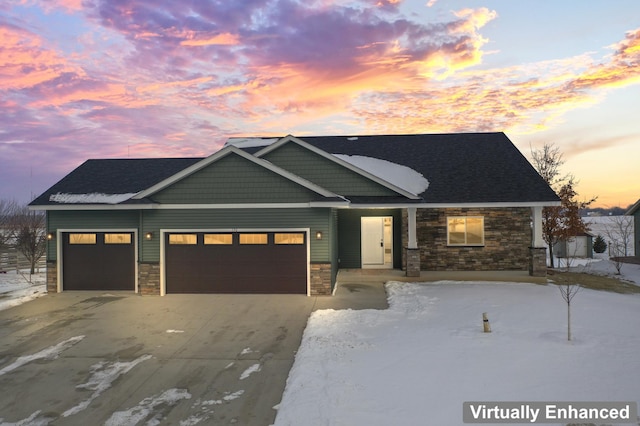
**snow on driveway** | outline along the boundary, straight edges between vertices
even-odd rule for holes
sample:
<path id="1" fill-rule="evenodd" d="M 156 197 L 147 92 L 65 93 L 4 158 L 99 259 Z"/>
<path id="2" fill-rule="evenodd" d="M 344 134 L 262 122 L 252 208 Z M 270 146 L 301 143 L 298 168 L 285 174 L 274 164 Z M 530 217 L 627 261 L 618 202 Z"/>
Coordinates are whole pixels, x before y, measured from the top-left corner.
<path id="1" fill-rule="evenodd" d="M 462 425 L 462 404 L 467 401 L 640 401 L 640 334 L 640 295 L 625 295 L 582 289 L 572 301 L 572 342 L 566 340 L 566 307 L 557 286 L 516 283 L 441 282 L 432 283 L 387 283 L 390 305 L 389 310 L 317 310 L 311 316 L 287 383 L 275 422 L 275 426 L 305 425 Z M 493 333 L 483 333 L 482 312 L 487 312 Z"/>

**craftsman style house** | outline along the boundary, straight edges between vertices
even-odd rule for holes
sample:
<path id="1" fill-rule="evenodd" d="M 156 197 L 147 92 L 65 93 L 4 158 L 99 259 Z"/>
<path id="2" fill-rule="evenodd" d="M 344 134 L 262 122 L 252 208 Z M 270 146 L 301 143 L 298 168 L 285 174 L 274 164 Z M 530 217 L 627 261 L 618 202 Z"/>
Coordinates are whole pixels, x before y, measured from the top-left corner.
<path id="1" fill-rule="evenodd" d="M 191 293 L 272 293 L 331 294 L 339 268 L 403 268 L 409 277 L 440 270 L 523 270 L 535 275 L 546 273 L 546 254 L 541 236 L 541 207 L 560 204 L 557 196 L 503 132 L 463 134 L 257 138 L 231 138 L 224 147 L 207 158 L 98 159 L 85 162 L 29 204 L 32 209 L 46 210 L 49 241 L 47 255 L 49 292 L 83 289 L 136 291 L 142 294 Z"/>

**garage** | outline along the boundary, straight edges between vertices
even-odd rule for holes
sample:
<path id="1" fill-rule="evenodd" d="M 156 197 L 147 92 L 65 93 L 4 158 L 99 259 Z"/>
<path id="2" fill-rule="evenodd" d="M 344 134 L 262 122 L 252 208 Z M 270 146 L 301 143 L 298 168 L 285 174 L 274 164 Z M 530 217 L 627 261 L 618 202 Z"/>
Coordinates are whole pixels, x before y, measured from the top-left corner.
<path id="1" fill-rule="evenodd" d="M 165 234 L 165 263 L 166 293 L 220 293 L 307 294 L 307 232 L 278 231 L 274 232 L 250 231 L 252 232 L 173 232 Z"/>
<path id="2" fill-rule="evenodd" d="M 135 243 L 134 232 L 82 232 L 66 232 L 62 234 L 63 256 L 62 260 L 63 290 L 124 290 L 135 291 Z"/>

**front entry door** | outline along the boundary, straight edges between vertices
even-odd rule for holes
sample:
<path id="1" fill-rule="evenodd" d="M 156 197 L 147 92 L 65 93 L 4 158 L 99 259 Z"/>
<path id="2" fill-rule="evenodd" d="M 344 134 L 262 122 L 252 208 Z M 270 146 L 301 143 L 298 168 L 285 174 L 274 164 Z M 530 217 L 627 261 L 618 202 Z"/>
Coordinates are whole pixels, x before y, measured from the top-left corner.
<path id="1" fill-rule="evenodd" d="M 381 268 L 379 269 L 393 268 L 393 217 L 361 217 L 361 246 L 362 268 Z"/>

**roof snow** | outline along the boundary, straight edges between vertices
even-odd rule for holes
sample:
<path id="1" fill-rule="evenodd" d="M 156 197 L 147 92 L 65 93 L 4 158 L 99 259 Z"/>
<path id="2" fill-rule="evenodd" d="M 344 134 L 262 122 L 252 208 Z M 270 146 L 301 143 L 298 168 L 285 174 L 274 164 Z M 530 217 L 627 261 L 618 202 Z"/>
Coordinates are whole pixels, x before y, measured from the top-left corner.
<path id="1" fill-rule="evenodd" d="M 422 174 L 411 168 L 395 163 L 375 158 L 355 155 L 333 154 L 336 157 L 353 165 L 398 187 L 415 195 L 421 194 L 428 188 L 429 182 Z"/>
<path id="2" fill-rule="evenodd" d="M 279 140 L 279 138 L 253 138 L 237 137 L 233 137 L 228 139 L 224 146 L 234 146 L 241 149 L 246 148 L 259 147 L 263 147 L 268 146 L 275 142 Z"/>
<path id="3" fill-rule="evenodd" d="M 71 204 L 117 204 L 127 200 L 137 193 L 113 194 L 95 193 L 81 194 L 59 193 L 50 195 L 49 200 L 51 202 Z"/>

